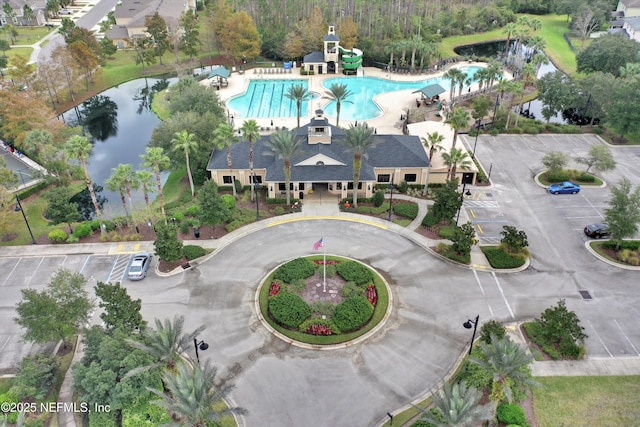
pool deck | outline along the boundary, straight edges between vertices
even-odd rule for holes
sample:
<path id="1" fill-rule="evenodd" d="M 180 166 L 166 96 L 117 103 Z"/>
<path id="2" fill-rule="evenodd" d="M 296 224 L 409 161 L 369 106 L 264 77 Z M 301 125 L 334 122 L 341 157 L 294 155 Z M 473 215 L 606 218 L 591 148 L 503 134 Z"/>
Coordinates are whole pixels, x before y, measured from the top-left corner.
<path id="1" fill-rule="evenodd" d="M 411 108 L 415 108 L 417 95 L 412 93 L 413 89 L 384 93 L 377 96 L 373 99 L 384 112 L 381 116 L 367 121 L 368 125 L 376 128 L 378 133 L 385 134 L 402 134 L 400 116 L 405 113 Z M 244 93 L 248 87 L 250 80 L 267 80 L 308 79 L 309 91 L 323 94 L 326 90 L 322 84 L 324 80 L 342 76 L 342 74 L 328 74 L 308 76 L 300 76 L 300 68 L 295 68 L 291 73 L 279 74 L 260 73 L 253 70 L 247 70 L 243 75 L 236 72 L 232 73 L 228 80 L 228 86 L 221 89 L 220 96 L 224 102 L 236 95 Z M 452 67 L 486 66 L 486 63 L 468 62 L 458 62 L 438 72 L 430 74 L 400 74 L 388 72 L 374 67 L 363 67 L 363 76 L 374 77 L 394 81 L 419 81 L 442 76 L 446 70 Z M 272 133 L 274 127 L 286 126 L 289 130 L 296 126 L 296 117 L 289 118 L 254 118 L 260 127 L 271 129 L 262 133 Z M 306 123 L 311 119 L 314 111 L 319 108 L 323 109 L 331 100 L 319 98 L 313 101 L 313 105 L 309 110 L 309 115 L 301 117 L 301 123 Z M 244 121 L 251 118 L 240 117 L 235 111 L 229 110 L 234 117 L 234 127 L 240 127 Z M 451 129 L 440 121 L 440 126 L 435 125 L 436 128 L 441 127 L 440 133 L 449 134 Z M 341 118 L 340 127 L 346 127 L 355 121 L 345 120 Z M 201 82 L 209 86 L 211 79 L 206 79 Z M 335 123 L 335 117 L 329 117 L 330 122 Z M 477 84 L 473 84 L 472 91 L 477 89 Z M 444 93 L 442 98 L 448 98 L 448 93 Z"/>

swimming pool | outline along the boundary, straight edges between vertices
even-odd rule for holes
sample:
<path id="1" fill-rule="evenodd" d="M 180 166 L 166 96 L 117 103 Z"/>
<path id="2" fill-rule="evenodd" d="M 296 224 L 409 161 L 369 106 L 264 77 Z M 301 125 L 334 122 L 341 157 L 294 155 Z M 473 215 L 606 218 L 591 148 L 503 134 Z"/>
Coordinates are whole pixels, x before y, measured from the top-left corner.
<path id="1" fill-rule="evenodd" d="M 240 96 L 234 97 L 229 101 L 229 107 L 240 115 L 240 117 L 262 118 L 293 117 L 297 117 L 296 103 L 285 96 L 289 87 L 296 85 L 301 85 L 308 90 L 308 80 L 298 79 L 288 80 L 251 80 L 246 92 Z M 301 114 L 302 117 L 308 116 L 308 101 L 302 103 Z M 315 94 L 313 98 L 318 98 L 319 94 Z"/>
<path id="2" fill-rule="evenodd" d="M 432 84 L 438 84 L 448 91 L 442 96 L 448 99 L 448 93 L 450 89 L 450 80 L 440 77 L 411 82 L 398 82 L 372 77 L 339 77 L 325 80 L 322 85 L 328 89 L 333 83 L 346 84 L 348 89 L 354 94 L 347 99 L 352 102 L 342 102 L 341 107 L 340 118 L 346 120 L 369 120 L 380 116 L 384 113 L 373 101 L 374 97 L 383 93 L 404 90 L 416 90 Z M 336 103 L 332 101 L 324 107 L 324 112 L 329 116 L 336 117 Z M 462 67 L 460 70 L 466 73 L 471 77 L 475 75 L 475 72 L 481 68 L 476 66 Z"/>
<path id="3" fill-rule="evenodd" d="M 325 80 L 322 84 L 326 90 L 334 83 L 346 84 L 353 95 L 348 99 L 352 103 L 346 102 L 341 103 L 341 119 L 353 121 L 358 120 L 369 120 L 380 116 L 383 112 L 373 101 L 374 97 L 383 93 L 410 89 L 415 90 L 431 84 L 439 84 L 449 92 L 450 86 L 450 81 L 441 77 L 409 82 L 399 82 L 371 77 L 338 77 Z M 284 80 L 251 80 L 245 93 L 229 100 L 229 108 L 235 111 L 241 118 L 261 118 L 296 117 L 297 113 L 295 103 L 284 96 L 288 88 L 295 85 L 301 85 L 308 89 L 308 81 L 304 79 Z M 331 102 L 323 108 L 328 116 L 336 117 L 336 102 Z M 472 76 L 482 67 L 471 66 L 460 69 Z M 309 114 L 309 101 L 302 103 L 301 116 L 306 118 Z M 321 95 L 312 92 L 313 99 L 317 99 Z"/>

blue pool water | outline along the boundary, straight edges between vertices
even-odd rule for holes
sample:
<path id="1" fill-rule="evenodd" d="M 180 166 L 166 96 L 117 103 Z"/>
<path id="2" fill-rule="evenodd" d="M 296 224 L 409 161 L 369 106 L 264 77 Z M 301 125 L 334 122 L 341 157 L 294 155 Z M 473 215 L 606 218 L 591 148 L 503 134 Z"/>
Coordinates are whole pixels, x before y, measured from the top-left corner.
<path id="1" fill-rule="evenodd" d="M 382 111 L 373 101 L 374 97 L 383 93 L 411 89 L 416 90 L 431 84 L 439 84 L 448 92 L 444 95 L 447 99 L 450 86 L 450 81 L 440 77 L 411 82 L 396 82 L 378 78 L 368 77 L 337 77 L 323 81 L 323 87 L 328 88 L 334 83 L 346 84 L 353 95 L 348 99 L 352 103 L 346 102 L 341 103 L 341 119 L 353 121 L 358 120 L 370 120 L 382 115 Z M 307 80 L 298 79 L 296 80 L 251 80 L 245 94 L 232 98 L 229 102 L 229 107 L 236 112 L 243 118 L 261 118 L 296 117 L 296 107 L 294 102 L 285 97 L 288 87 L 301 84 L 308 89 Z M 330 102 L 324 109 L 328 116 L 336 117 L 336 102 Z M 472 66 L 461 69 L 472 77 L 480 67 Z M 302 104 L 301 117 L 309 116 L 309 101 Z M 313 95 L 315 100 L 319 97 L 318 93 Z"/>
<path id="2" fill-rule="evenodd" d="M 297 113 L 295 102 L 285 97 L 285 95 L 289 87 L 296 85 L 301 85 L 308 90 L 308 80 L 298 79 L 296 80 L 251 80 L 245 94 L 232 98 L 229 102 L 229 107 L 240 115 L 240 117 L 263 118 L 290 117 L 296 117 Z M 302 117 L 308 116 L 308 102 L 302 102 L 301 114 Z"/>

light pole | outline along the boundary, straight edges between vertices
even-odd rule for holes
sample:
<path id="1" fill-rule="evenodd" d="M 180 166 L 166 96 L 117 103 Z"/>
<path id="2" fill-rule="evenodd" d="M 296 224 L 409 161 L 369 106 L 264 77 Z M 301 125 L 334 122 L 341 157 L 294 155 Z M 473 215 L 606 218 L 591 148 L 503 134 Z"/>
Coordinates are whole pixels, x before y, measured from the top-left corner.
<path id="1" fill-rule="evenodd" d="M 499 94 L 496 94 L 496 100 L 494 108 L 493 117 L 491 128 L 493 129 L 495 127 L 495 123 L 496 117 L 497 108 L 500 104 L 499 103 Z"/>
<path id="2" fill-rule="evenodd" d="M 464 328 L 469 329 L 471 329 L 473 324 L 473 330 L 472 337 L 468 354 L 471 355 L 471 354 L 476 333 L 479 320 L 479 315 L 477 315 L 475 319 L 475 321 L 470 319 L 463 323 Z"/>
<path id="3" fill-rule="evenodd" d="M 460 195 L 460 206 L 458 210 L 456 221 L 456 227 L 458 224 L 459 218 L 461 209 L 462 209 L 464 199 L 464 195 L 471 195 L 470 191 L 465 192 L 466 186 L 466 182 L 464 182 L 462 191 Z"/>
<path id="4" fill-rule="evenodd" d="M 394 415 L 389 412 L 387 412 L 387 416 L 389 417 L 390 421 L 390 427 L 394 426 L 393 425 L 393 421 Z"/>
<path id="5" fill-rule="evenodd" d="M 20 200 L 17 194 L 16 195 L 16 206 L 14 210 L 16 211 L 20 211 L 21 212 L 24 219 L 30 235 L 32 240 L 32 244 L 37 244 L 29 224 L 25 213 L 21 205 Z"/>
<path id="6" fill-rule="evenodd" d="M 390 199 L 390 204 L 388 217 L 388 221 L 391 221 L 392 210 L 393 194 L 394 185 L 393 184 L 393 177 L 392 175 L 392 180 L 390 184 L 388 184 L 388 188 L 389 188 L 391 192 Z"/>
<path id="7" fill-rule="evenodd" d="M 261 186 L 255 179 L 255 174 L 254 177 L 255 194 L 256 208 L 256 221 L 260 221 L 259 204 L 259 191 L 261 187 Z"/>
<path id="8" fill-rule="evenodd" d="M 194 345 L 197 362 L 199 363 L 199 354 L 198 350 L 202 350 L 203 351 L 208 350 L 209 346 L 206 342 L 202 341 L 198 342 L 197 338 L 194 338 Z"/>

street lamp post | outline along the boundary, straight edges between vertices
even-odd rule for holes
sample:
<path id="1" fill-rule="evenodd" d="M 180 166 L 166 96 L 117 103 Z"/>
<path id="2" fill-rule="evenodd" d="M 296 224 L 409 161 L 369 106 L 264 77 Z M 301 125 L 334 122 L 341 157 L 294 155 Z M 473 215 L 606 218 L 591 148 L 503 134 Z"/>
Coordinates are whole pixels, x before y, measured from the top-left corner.
<path id="1" fill-rule="evenodd" d="M 389 417 L 390 421 L 390 427 L 394 426 L 393 425 L 393 421 L 394 415 L 389 412 L 387 412 L 387 416 Z"/>
<path id="2" fill-rule="evenodd" d="M 477 315 L 475 319 L 475 321 L 470 319 L 463 323 L 464 328 L 469 329 L 473 326 L 473 330 L 472 337 L 468 354 L 471 355 L 471 354 L 476 333 L 479 320 L 479 315 Z"/>
<path id="3" fill-rule="evenodd" d="M 458 210 L 456 221 L 456 227 L 458 224 L 459 218 L 461 210 L 463 205 L 464 197 L 465 194 L 470 195 L 472 194 L 470 193 L 472 192 L 468 191 L 465 193 L 466 186 L 466 182 L 464 182 L 462 191 L 460 195 L 460 202 L 461 202 L 460 206 Z"/>
<path id="4" fill-rule="evenodd" d="M 259 204 L 259 191 L 261 187 L 261 186 L 255 179 L 255 174 L 254 177 L 255 194 L 256 208 L 256 221 L 260 221 Z"/>
<path id="5" fill-rule="evenodd" d="M 24 219 L 30 235 L 32 240 L 32 244 L 37 244 L 29 224 L 25 213 L 24 210 L 21 205 L 20 200 L 17 194 L 16 195 L 16 204 L 15 211 L 19 211 L 21 212 Z"/>
<path id="6" fill-rule="evenodd" d="M 496 99 L 494 108 L 493 117 L 491 128 L 493 129 L 495 127 L 495 123 L 496 117 L 497 108 L 500 104 L 499 103 L 499 94 L 496 94 Z"/>
<path id="7" fill-rule="evenodd" d="M 198 350 L 202 350 L 203 351 L 208 350 L 209 346 L 206 342 L 202 341 L 198 342 L 197 338 L 194 338 L 194 345 L 197 362 L 199 363 L 199 354 Z"/>

